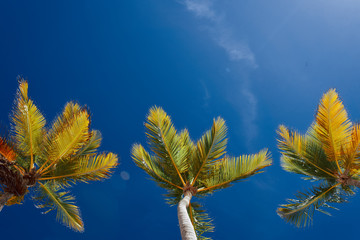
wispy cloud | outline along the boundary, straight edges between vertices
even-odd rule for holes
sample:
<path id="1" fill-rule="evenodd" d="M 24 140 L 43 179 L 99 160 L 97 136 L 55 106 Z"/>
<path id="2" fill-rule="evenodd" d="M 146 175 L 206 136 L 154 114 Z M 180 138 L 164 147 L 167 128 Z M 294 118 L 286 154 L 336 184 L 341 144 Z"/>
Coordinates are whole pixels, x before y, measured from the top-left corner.
<path id="1" fill-rule="evenodd" d="M 213 40 L 228 54 L 229 58 L 233 61 L 247 61 L 251 66 L 255 68 L 257 67 L 254 55 L 248 45 L 243 41 L 236 39 L 233 35 L 231 28 L 226 22 L 224 16 L 218 12 L 214 9 L 212 0 L 184 0 L 183 3 L 188 11 L 192 12 L 196 17 L 204 19 L 208 21 L 207 28 Z"/>
<path id="2" fill-rule="evenodd" d="M 215 12 L 211 9 L 212 7 L 212 2 L 208 0 L 202 0 L 198 1 L 192 0 L 185 0 L 184 3 L 185 4 L 187 9 L 192 12 L 198 17 L 202 17 L 207 18 L 211 20 L 216 20 L 216 16 Z"/>
<path id="3" fill-rule="evenodd" d="M 253 140 L 257 137 L 258 133 L 258 128 L 256 123 L 255 122 L 257 118 L 257 99 L 253 92 L 252 92 L 248 86 L 243 86 L 242 89 L 242 95 L 244 98 L 246 104 L 244 105 L 247 107 L 242 106 L 238 106 L 240 102 L 234 103 L 234 104 L 242 109 L 241 115 L 242 115 L 243 122 L 245 131 L 246 139 L 247 147 L 250 148 Z"/>
<path id="4" fill-rule="evenodd" d="M 231 62 L 239 64 L 244 64 L 244 63 L 252 69 L 256 69 L 257 67 L 255 56 L 246 42 L 234 36 L 233 30 L 226 20 L 225 15 L 214 8 L 215 0 L 180 0 L 181 3 L 184 4 L 187 10 L 192 13 L 198 18 L 203 20 L 204 26 L 212 40 L 222 49 L 226 52 Z M 247 146 L 250 147 L 253 139 L 256 138 L 258 130 L 256 123 L 257 113 L 257 98 L 251 90 L 249 81 L 247 77 L 242 78 L 242 83 L 239 84 L 237 77 L 229 77 L 237 80 L 233 80 L 227 90 L 230 96 L 233 96 L 229 101 L 239 112 L 241 116 L 247 141 Z M 226 72 L 230 73 L 230 69 L 227 67 Z M 201 85 L 205 86 L 204 81 Z"/>

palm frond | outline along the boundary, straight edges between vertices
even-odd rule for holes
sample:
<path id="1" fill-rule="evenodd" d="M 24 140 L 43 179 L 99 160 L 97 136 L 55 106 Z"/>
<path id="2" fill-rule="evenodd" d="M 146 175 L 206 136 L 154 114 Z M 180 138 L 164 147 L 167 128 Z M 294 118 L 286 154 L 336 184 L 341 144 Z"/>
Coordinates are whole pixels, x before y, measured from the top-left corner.
<path id="1" fill-rule="evenodd" d="M 11 197 L 6 203 L 7 206 L 10 206 L 16 204 L 22 204 L 22 203 L 24 199 L 24 195 L 20 196 L 17 196 L 15 195 Z"/>
<path id="2" fill-rule="evenodd" d="M 151 108 L 147 117 L 147 121 L 145 124 L 146 132 L 151 150 L 157 155 L 158 159 L 161 159 L 162 168 L 166 169 L 166 173 L 172 176 L 177 176 L 176 184 L 185 186 L 185 182 L 182 175 L 187 169 L 187 165 L 184 163 L 188 154 L 185 148 L 182 146 L 182 142 L 173 125 L 169 116 L 165 112 L 162 108 L 156 107 Z"/>
<path id="3" fill-rule="evenodd" d="M 179 140 L 181 143 L 182 148 L 183 150 L 186 154 L 183 161 L 181 162 L 180 169 L 182 169 L 183 175 L 185 175 L 185 179 L 193 179 L 195 175 L 191 175 L 191 171 L 188 170 L 191 168 L 191 160 L 194 153 L 196 149 L 196 145 L 194 143 L 191 139 L 189 135 L 189 133 L 187 129 L 185 129 L 181 131 L 179 135 Z"/>
<path id="4" fill-rule="evenodd" d="M 278 146 L 281 151 L 281 164 L 283 168 L 287 171 L 308 176 L 308 177 L 321 179 L 326 178 L 335 178 L 334 172 L 337 170 L 336 164 L 333 162 L 329 162 L 321 144 L 313 139 L 313 137 L 309 134 L 305 136 L 301 135 L 295 131 L 290 132 L 285 126 L 281 125 L 277 131 L 279 136 L 278 142 Z"/>
<path id="5" fill-rule="evenodd" d="M 158 185 L 170 191 L 178 189 L 182 190 L 181 183 L 178 179 L 177 175 L 172 175 L 167 173 L 165 168 L 165 164 L 156 156 L 152 156 L 144 149 L 142 145 L 136 144 L 132 148 L 132 157 L 137 166 L 144 170 L 148 174 L 151 176 L 154 181 L 158 183 Z"/>
<path id="6" fill-rule="evenodd" d="M 40 183 L 39 184 L 34 193 L 34 200 L 37 201 L 36 208 L 45 208 L 48 210 L 44 213 L 47 213 L 52 210 L 56 210 L 57 214 L 57 220 L 62 222 L 65 225 L 72 229 L 80 232 L 84 231 L 84 226 L 80 216 L 79 208 L 75 204 L 75 198 L 65 191 L 58 185 L 53 183 L 48 182 L 44 184 Z"/>
<path id="7" fill-rule="evenodd" d="M 204 233 L 209 232 L 213 232 L 214 230 L 214 226 L 211 219 L 208 214 L 203 208 L 202 205 L 196 202 L 191 202 L 187 210 L 192 223 L 195 229 L 196 234 L 198 239 L 203 240 L 211 240 L 211 238 L 203 236 Z"/>
<path id="8" fill-rule="evenodd" d="M 48 135 L 51 138 L 58 134 L 60 132 L 65 128 L 70 125 L 74 122 L 76 118 L 73 116 L 77 116 L 85 109 L 78 104 L 70 101 L 71 102 L 66 103 L 64 109 L 60 115 L 58 115 L 54 122 L 52 124 L 52 128 L 49 130 Z"/>
<path id="9" fill-rule="evenodd" d="M 101 145 L 102 137 L 100 131 L 94 130 L 93 130 L 90 135 L 91 136 L 87 142 L 81 149 L 77 151 L 74 157 L 75 158 L 82 156 L 95 155 L 97 150 L 100 146 Z"/>
<path id="10" fill-rule="evenodd" d="M 15 161 L 16 157 L 16 153 L 13 148 L 5 139 L 0 137 L 0 154 L 7 160 L 11 162 Z"/>
<path id="11" fill-rule="evenodd" d="M 209 174 L 208 178 L 201 179 L 201 181 L 198 190 L 198 194 L 206 194 L 215 190 L 225 188 L 230 186 L 234 182 L 248 177 L 255 174 L 259 173 L 264 168 L 271 165 L 272 162 L 270 154 L 267 150 L 263 150 L 258 153 L 251 155 L 243 155 L 239 157 L 224 157 L 222 161 L 218 161 L 217 163 L 212 166 L 211 172 L 217 173 L 215 174 Z"/>
<path id="12" fill-rule="evenodd" d="M 41 151 L 42 141 L 44 134 L 44 127 L 46 122 L 43 116 L 33 102 L 33 101 L 28 98 L 28 83 L 24 80 L 22 78 L 19 84 L 19 89 L 17 93 L 15 104 L 11 118 L 12 124 L 12 130 L 14 134 L 16 145 L 19 151 L 25 156 L 30 156 L 30 168 L 33 168 L 34 159 L 34 155 L 38 155 Z M 21 167 L 27 167 L 26 165 Z"/>
<path id="13" fill-rule="evenodd" d="M 89 127 L 90 123 L 89 114 L 86 109 L 83 109 L 75 115 L 66 115 L 66 111 L 65 113 L 59 117 L 63 120 L 55 122 L 60 124 L 59 125 L 55 125 L 46 139 L 47 143 L 46 162 L 41 164 L 40 172 L 43 173 L 49 168 L 60 160 L 66 159 L 74 155 L 80 150 L 87 145 L 91 136 L 91 132 L 89 131 Z"/>
<path id="14" fill-rule="evenodd" d="M 296 196 L 297 199 L 288 199 L 288 204 L 285 204 L 278 208 L 277 213 L 286 221 L 292 223 L 298 227 L 307 226 L 312 224 L 314 212 L 317 210 L 324 213 L 329 215 L 330 214 L 322 209 L 325 208 L 333 208 L 328 203 L 340 203 L 346 201 L 344 194 L 346 195 L 344 191 L 339 188 L 340 183 L 334 183 L 326 182 L 317 187 L 313 187 L 310 191 L 306 192 L 299 192 Z"/>
<path id="15" fill-rule="evenodd" d="M 351 132 L 351 136 L 350 141 L 348 144 L 344 144 L 341 149 L 341 159 L 343 160 L 344 164 L 344 168 L 348 170 L 349 171 L 354 171 L 351 174 L 357 170 L 358 169 L 360 169 L 360 124 L 354 124 Z"/>
<path id="16" fill-rule="evenodd" d="M 227 132 L 227 128 L 223 119 L 219 117 L 218 119 L 214 120 L 212 128 L 202 136 L 202 137 L 197 143 L 197 148 L 193 158 L 193 162 L 191 163 L 191 167 L 190 171 L 194 174 L 195 178 L 191 181 L 193 186 L 198 178 L 202 179 L 208 177 L 209 174 L 216 174 L 211 171 L 213 169 L 213 165 L 227 152 L 225 151 L 227 142 L 226 136 Z"/>
<path id="17" fill-rule="evenodd" d="M 341 153 L 341 146 L 348 143 L 350 141 L 352 124 L 349 119 L 346 111 L 343 105 L 341 100 L 339 99 L 335 89 L 330 89 L 327 93 L 323 95 L 318 108 L 316 118 L 316 123 L 314 126 L 315 131 L 318 137 L 322 144 L 328 158 L 332 161 L 336 161 L 340 170 L 338 159 Z"/>
<path id="18" fill-rule="evenodd" d="M 68 161 L 61 161 L 56 165 L 55 169 L 48 174 L 43 176 L 38 180 L 43 181 L 48 181 L 53 180 L 62 185 L 63 186 L 69 186 L 73 183 L 79 182 L 98 181 L 109 177 L 113 170 L 118 164 L 118 159 L 116 155 L 111 153 L 94 156 L 89 156 L 91 155 L 84 156 Z"/>

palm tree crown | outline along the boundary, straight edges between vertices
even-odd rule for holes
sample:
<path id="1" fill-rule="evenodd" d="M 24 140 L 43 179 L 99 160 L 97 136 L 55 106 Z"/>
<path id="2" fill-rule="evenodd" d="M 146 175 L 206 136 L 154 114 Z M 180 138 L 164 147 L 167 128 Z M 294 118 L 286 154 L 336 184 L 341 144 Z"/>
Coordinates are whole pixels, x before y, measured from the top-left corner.
<path id="1" fill-rule="evenodd" d="M 310 127 L 306 134 L 302 135 L 295 131 L 290 131 L 284 126 L 280 126 L 278 132 L 279 136 L 278 145 L 282 155 L 281 161 L 283 168 L 287 171 L 303 175 L 305 179 L 320 182 L 317 186 L 312 187 L 308 192 L 299 192 L 296 196 L 297 199 L 292 199 L 288 200 L 288 204 L 281 205 L 278 209 L 278 214 L 288 222 L 292 223 L 299 227 L 308 225 L 312 223 L 313 215 L 315 210 L 328 214 L 324 209 L 329 208 L 334 208 L 329 203 L 337 203 L 344 202 L 347 196 L 354 194 L 354 187 L 360 187 L 359 180 L 360 170 L 360 125 L 351 123 L 348 117 L 345 109 L 335 90 L 331 88 L 322 98 L 319 105 L 314 122 Z"/>
<path id="2" fill-rule="evenodd" d="M 160 107 L 154 107 L 150 109 L 145 126 L 149 146 L 154 155 L 149 154 L 142 145 L 134 144 L 132 151 L 132 156 L 136 164 L 145 171 L 162 187 L 168 190 L 167 201 L 170 205 L 178 204 L 181 199 L 183 194 L 187 191 L 191 191 L 192 195 L 200 196 L 204 196 L 217 190 L 228 187 L 234 182 L 245 178 L 260 172 L 260 170 L 271 164 L 270 155 L 267 150 L 263 150 L 256 154 L 252 155 L 245 155 L 238 157 L 231 157 L 227 156 L 225 151 L 227 142 L 226 136 L 227 130 L 224 120 L 220 118 L 215 119 L 211 130 L 207 131 L 196 144 L 191 140 L 188 132 L 186 129 L 178 133 L 174 127 L 169 116 Z M 213 231 L 213 226 L 211 220 L 198 203 L 190 203 L 188 209 L 188 213 L 192 223 L 195 228 L 197 237 L 204 239 L 210 239 L 201 235 L 205 232 Z"/>
<path id="3" fill-rule="evenodd" d="M 97 150 L 101 142 L 100 131 L 90 130 L 90 115 L 88 109 L 72 102 L 67 103 L 63 112 L 53 123 L 50 129 L 45 128 L 45 119 L 33 102 L 28 97 L 28 83 L 20 78 L 19 87 L 11 119 L 12 125 L 10 138 L 0 138 L 0 185 L 4 191 L 0 194 L 2 205 L 10 205 L 22 202 L 26 194 L 30 191 L 38 208 L 45 208 L 47 212 L 51 210 L 56 210 L 58 219 L 73 230 L 83 231 L 83 224 L 78 207 L 75 204 L 75 198 L 65 189 L 77 182 L 87 182 L 93 180 L 99 180 L 109 177 L 113 168 L 118 164 L 117 156 L 112 153 L 104 153 L 98 154 Z"/>

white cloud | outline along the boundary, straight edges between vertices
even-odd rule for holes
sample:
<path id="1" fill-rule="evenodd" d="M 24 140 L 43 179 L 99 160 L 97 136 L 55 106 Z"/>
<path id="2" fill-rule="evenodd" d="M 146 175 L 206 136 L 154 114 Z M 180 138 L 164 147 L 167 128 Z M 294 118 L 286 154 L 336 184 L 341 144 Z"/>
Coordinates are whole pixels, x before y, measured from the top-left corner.
<path id="1" fill-rule="evenodd" d="M 203 19 L 208 21 L 206 28 L 209 32 L 212 38 L 217 44 L 220 47 L 227 53 L 231 61 L 239 61 L 244 60 L 248 62 L 253 68 L 257 67 L 255 60 L 255 56 L 247 44 L 243 41 L 236 39 L 233 35 L 231 29 L 226 22 L 224 18 L 221 14 L 214 10 L 212 0 L 184 0 L 183 3 L 188 11 L 192 12 L 195 16 Z"/>
<path id="2" fill-rule="evenodd" d="M 212 40 L 222 49 L 227 53 L 230 61 L 240 64 L 246 63 L 252 69 L 256 69 L 257 67 L 255 56 L 246 42 L 234 36 L 231 26 L 227 23 L 224 15 L 215 10 L 214 5 L 214 0 L 180 0 L 182 4 L 184 4 L 187 10 L 192 13 L 198 18 L 202 19 L 206 30 L 207 30 Z M 252 140 L 257 137 L 258 132 L 258 128 L 256 124 L 257 112 L 257 99 L 253 92 L 251 91 L 248 77 L 242 78 L 242 83 L 238 82 L 237 76 L 234 81 L 231 81 L 230 85 L 226 87 L 228 95 L 232 96 L 231 99 L 227 95 L 228 101 L 238 110 L 241 117 L 247 141 L 246 143 L 248 148 L 251 148 Z M 209 94 L 205 84 L 201 82 L 205 90 L 205 102 L 207 102 Z M 230 68 L 226 68 L 226 72 L 230 73 Z M 236 70 L 235 74 L 239 72 Z"/>
<path id="3" fill-rule="evenodd" d="M 192 12 L 198 17 L 208 18 L 209 19 L 214 20 L 216 19 L 216 15 L 214 11 L 211 8 L 213 3 L 207 0 L 200 0 L 196 1 L 192 0 L 185 0 L 184 3 L 186 6 L 187 10 L 191 11 Z"/>
<path id="4" fill-rule="evenodd" d="M 258 128 L 255 122 L 257 118 L 257 99 L 256 97 L 247 86 L 243 86 L 242 89 L 242 95 L 244 96 L 246 103 L 246 108 L 242 107 L 243 109 L 241 115 L 242 113 L 243 119 L 243 123 L 245 127 L 245 131 L 247 142 L 247 147 L 250 148 L 252 141 L 258 134 Z"/>

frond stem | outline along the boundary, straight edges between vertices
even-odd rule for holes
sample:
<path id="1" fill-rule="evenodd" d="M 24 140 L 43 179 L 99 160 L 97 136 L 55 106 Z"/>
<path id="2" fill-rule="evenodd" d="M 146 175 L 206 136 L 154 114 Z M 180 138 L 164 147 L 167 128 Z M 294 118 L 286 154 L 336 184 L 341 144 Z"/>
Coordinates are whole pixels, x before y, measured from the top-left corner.
<path id="1" fill-rule="evenodd" d="M 338 169 L 341 175 L 343 173 L 340 167 L 338 162 L 337 155 L 335 147 L 335 145 L 332 132 L 331 127 L 329 127 L 329 134 L 331 139 L 332 146 L 334 154 L 334 158 Z M 329 119 L 329 126 L 332 124 L 330 124 L 331 120 L 330 117 L 327 118 Z M 328 116 L 330 115 L 330 114 L 329 110 L 331 109 L 328 109 Z"/>
<path id="2" fill-rule="evenodd" d="M 230 180 L 214 185 L 210 187 L 202 188 L 198 189 L 197 192 L 199 192 L 208 191 L 213 189 L 230 183 L 235 180 L 237 179 L 232 179 L 233 180 Z M 238 179 L 243 178 L 244 178 L 251 175 L 257 171 L 258 171 L 262 169 L 271 165 L 272 164 L 268 164 L 268 165 L 262 167 L 246 173 L 242 175 L 243 176 L 236 178 Z"/>
<path id="3" fill-rule="evenodd" d="M 160 131 L 163 144 L 164 142 L 165 148 L 169 154 L 169 156 L 174 167 L 175 168 L 178 175 L 184 187 L 186 185 L 185 182 L 182 177 L 181 174 L 178 169 L 173 158 L 169 149 L 164 138 L 163 137 L 163 133 L 161 127 L 160 129 L 159 127 Z M 183 189 L 182 187 L 181 189 Z"/>
<path id="4" fill-rule="evenodd" d="M 183 190 L 183 188 L 165 179 L 159 175 L 154 171 L 152 171 L 150 167 L 147 166 L 149 170 L 150 170 L 158 177 L 165 182 L 181 190 Z"/>
<path id="5" fill-rule="evenodd" d="M 52 180 L 62 178 L 64 178 L 76 176 L 80 176 L 93 173 L 97 171 L 99 171 L 103 169 L 105 169 L 109 166 L 104 166 L 104 167 L 92 170 L 87 172 L 79 173 L 75 173 L 59 176 L 51 177 L 39 178 L 39 180 Z M 50 171 L 48 171 L 44 173 L 44 175 L 49 172 Z"/>
<path id="6" fill-rule="evenodd" d="M 201 171 L 201 170 L 205 164 L 206 161 L 209 155 L 212 148 L 213 148 L 214 142 L 214 138 L 211 144 L 210 148 L 202 164 L 201 165 L 197 174 L 193 180 L 191 184 L 192 187 L 195 183 Z M 216 133 L 216 130 L 215 131 Z"/>
<path id="7" fill-rule="evenodd" d="M 30 145 L 30 153 L 31 161 L 29 169 L 29 173 L 33 168 L 34 166 L 33 153 L 33 141 L 32 136 L 31 125 L 30 123 L 31 121 L 29 113 L 27 113 L 28 127 L 29 131 Z M 28 109 L 28 106 L 27 107 Z"/>
<path id="8" fill-rule="evenodd" d="M 40 181 L 39 183 L 41 186 L 47 193 L 51 198 L 51 199 L 57 203 L 57 206 L 60 206 L 61 210 L 62 208 L 63 210 L 69 218 L 74 219 L 63 206 L 53 195 L 50 191 L 48 191 L 47 187 L 45 187 Z M 77 222 L 76 225 L 78 225 Z"/>
<path id="9" fill-rule="evenodd" d="M 313 199 L 306 204 L 301 207 L 302 208 L 295 209 L 284 214 L 285 215 L 293 214 L 294 213 L 303 209 L 307 207 L 313 203 L 318 199 L 320 198 L 334 188 L 338 186 L 343 183 L 338 183 L 334 185 L 327 190 L 316 198 Z"/>

